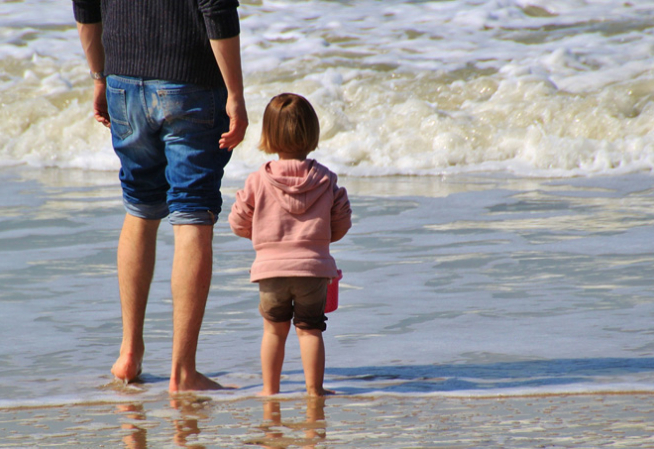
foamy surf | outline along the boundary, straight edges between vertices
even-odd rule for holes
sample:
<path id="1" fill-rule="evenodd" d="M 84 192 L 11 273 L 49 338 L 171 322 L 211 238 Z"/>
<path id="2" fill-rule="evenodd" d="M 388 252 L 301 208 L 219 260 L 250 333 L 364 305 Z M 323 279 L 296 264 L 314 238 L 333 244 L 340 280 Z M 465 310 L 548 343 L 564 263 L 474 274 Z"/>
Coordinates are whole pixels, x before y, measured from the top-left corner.
<path id="1" fill-rule="evenodd" d="M 262 111 L 270 97 L 286 90 L 306 95 L 317 108 L 323 130 L 317 156 L 339 173 L 354 176 L 417 175 L 426 176 L 495 171 L 533 177 L 562 177 L 649 172 L 654 167 L 652 77 L 654 35 L 650 32 L 654 8 L 649 1 L 613 1 L 559 2 L 511 0 L 504 1 L 390 2 L 360 1 L 355 6 L 339 2 L 316 0 L 290 3 L 278 1 L 241 2 L 243 62 L 251 124 L 245 142 L 237 149 L 226 176 L 239 180 L 266 159 L 257 149 Z M 110 146 L 108 131 L 91 119 L 91 85 L 69 7 L 56 1 L 28 0 L 2 4 L 0 66 L 5 74 L 0 80 L 0 129 L 0 164 L 116 171 L 119 166 Z M 29 12 L 35 8 L 43 12 L 37 17 Z"/>

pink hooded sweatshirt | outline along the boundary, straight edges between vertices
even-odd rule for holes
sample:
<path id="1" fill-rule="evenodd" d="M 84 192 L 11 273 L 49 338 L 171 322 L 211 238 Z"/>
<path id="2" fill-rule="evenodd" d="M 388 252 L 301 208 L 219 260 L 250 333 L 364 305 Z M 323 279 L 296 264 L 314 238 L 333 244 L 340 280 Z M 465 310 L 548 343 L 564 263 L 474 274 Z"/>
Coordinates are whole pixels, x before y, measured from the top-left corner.
<path id="1" fill-rule="evenodd" d="M 351 226 L 351 210 L 346 190 L 337 186 L 337 175 L 313 159 L 301 160 L 281 160 L 268 162 L 247 178 L 244 189 L 237 192 L 236 199 L 228 219 L 233 232 L 239 236 L 251 239 L 257 255 L 250 271 L 252 282 L 273 277 L 318 277 L 333 278 L 337 276 L 336 264 L 329 251 L 329 244 L 342 238 Z"/>

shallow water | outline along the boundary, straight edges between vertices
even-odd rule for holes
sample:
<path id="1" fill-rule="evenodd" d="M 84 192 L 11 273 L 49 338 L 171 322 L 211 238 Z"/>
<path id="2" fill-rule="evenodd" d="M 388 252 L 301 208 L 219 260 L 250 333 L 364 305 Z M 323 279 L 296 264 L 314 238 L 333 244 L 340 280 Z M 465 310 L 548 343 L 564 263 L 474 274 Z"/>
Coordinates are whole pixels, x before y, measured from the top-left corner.
<path id="1" fill-rule="evenodd" d="M 325 335 L 327 354 L 326 385 L 339 393 L 322 403 L 306 402 L 297 339 L 289 338 L 281 396 L 270 402 L 254 397 L 261 387 L 258 352 L 261 329 L 256 288 L 248 282 L 247 270 L 253 257 L 249 242 L 232 236 L 222 216 L 215 232 L 214 280 L 200 341 L 197 366 L 216 380 L 237 389 L 171 398 L 167 395 L 171 333 L 170 270 L 173 238 L 169 224 L 161 225 L 157 266 L 146 322 L 146 357 L 142 384 L 123 386 L 113 381 L 109 372 L 120 345 L 120 315 L 116 283 L 115 250 L 123 212 L 114 175 L 57 169 L 41 170 L 1 169 L 0 228 L 0 353 L 0 447 L 64 445 L 146 447 L 442 447 L 649 447 L 652 443 L 651 397 L 654 393 L 651 296 L 653 178 L 646 174 L 585 179 L 543 180 L 486 175 L 441 177 L 340 178 L 349 191 L 355 213 L 353 230 L 332 249 L 345 277 L 341 282 L 340 308 L 331 315 Z M 240 183 L 233 181 L 224 188 L 227 207 Z"/>
<path id="2" fill-rule="evenodd" d="M 479 175 L 444 178 L 342 178 L 340 183 L 349 189 L 354 212 L 354 227 L 342 242 L 333 245 L 333 253 L 345 276 L 341 283 L 341 306 L 328 320 L 326 385 L 344 394 L 397 394 L 485 396 L 526 394 L 653 391 L 654 349 L 651 326 L 654 312 L 650 281 L 654 249 L 650 238 L 654 217 L 653 178 L 647 174 L 587 179 L 541 180 Z M 123 213 L 114 176 L 59 170 L 5 169 L 1 174 L 6 195 L 0 200 L 0 276 L 2 280 L 0 336 L 6 344 L 0 350 L 0 406 L 63 404 L 116 398 L 108 370 L 116 356 L 120 341 L 120 315 L 115 272 L 115 249 Z M 254 255 L 249 241 L 233 236 L 222 216 L 215 230 L 213 283 L 200 342 L 198 366 L 223 383 L 240 386 L 227 397 L 249 397 L 260 389 L 258 349 L 261 330 L 256 286 L 249 283 L 247 273 Z M 138 391 L 145 399 L 166 390 L 171 340 L 171 303 L 169 284 L 172 249 L 172 227 L 163 223 L 158 243 L 158 262 L 147 314 L 145 381 Z M 283 390 L 290 394 L 302 393 L 303 381 L 296 339 L 290 338 Z M 230 207 L 238 181 L 225 186 L 226 207 Z M 399 195 L 389 194 L 397 185 Z"/>

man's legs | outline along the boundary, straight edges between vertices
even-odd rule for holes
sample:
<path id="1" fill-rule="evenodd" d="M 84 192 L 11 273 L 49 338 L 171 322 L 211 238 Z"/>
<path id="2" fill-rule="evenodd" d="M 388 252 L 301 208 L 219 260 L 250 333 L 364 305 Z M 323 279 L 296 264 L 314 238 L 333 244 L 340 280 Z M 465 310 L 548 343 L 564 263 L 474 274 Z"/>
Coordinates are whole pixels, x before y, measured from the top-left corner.
<path id="1" fill-rule="evenodd" d="M 196 350 L 210 285 L 212 272 L 212 249 L 213 225 L 174 225 L 175 249 L 171 282 L 173 301 L 173 342 L 171 376 L 169 387 L 170 392 L 189 390 L 198 390 L 221 389 L 222 386 L 196 371 Z"/>
<path id="2" fill-rule="evenodd" d="M 107 78 L 108 106 L 112 123 L 112 144 L 121 161 L 120 176 L 125 206 L 131 216 L 126 219 L 119 247 L 119 279 L 123 309 L 124 337 L 120 357 L 112 370 L 116 376 L 126 380 L 133 380 L 138 374 L 144 351 L 143 324 L 148 294 L 154 267 L 156 234 L 160 219 L 168 215 L 175 231 L 175 252 L 171 282 L 173 301 L 173 347 L 170 391 L 219 388 L 218 384 L 195 371 L 195 359 L 198 337 L 208 293 L 212 269 L 212 237 L 215 218 L 221 209 L 220 182 L 231 152 L 218 148 L 220 136 L 229 129 L 229 118 L 224 109 L 227 94 L 225 89 L 205 89 L 193 85 L 112 75 Z"/>
<path id="3" fill-rule="evenodd" d="M 154 270 L 156 250 L 156 238 L 160 220 L 147 220 L 127 214 L 125 218 L 119 241 L 117 258 L 123 329 L 123 337 L 119 357 L 113 366 L 111 371 L 117 378 L 127 382 L 135 380 L 140 373 L 144 352 L 143 327 L 148 296 Z"/>

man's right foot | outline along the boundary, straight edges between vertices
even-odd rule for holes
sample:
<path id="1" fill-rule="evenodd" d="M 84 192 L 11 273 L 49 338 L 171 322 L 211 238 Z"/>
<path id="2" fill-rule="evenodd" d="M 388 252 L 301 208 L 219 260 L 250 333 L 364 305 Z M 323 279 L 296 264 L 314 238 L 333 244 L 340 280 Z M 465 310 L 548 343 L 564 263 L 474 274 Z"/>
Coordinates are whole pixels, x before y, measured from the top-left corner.
<path id="1" fill-rule="evenodd" d="M 201 373 L 195 372 L 196 373 L 182 380 L 179 380 L 172 377 L 169 386 L 169 393 L 176 393 L 186 391 L 200 391 L 213 390 L 232 389 L 235 387 L 229 386 L 224 386 L 214 381 Z"/>

